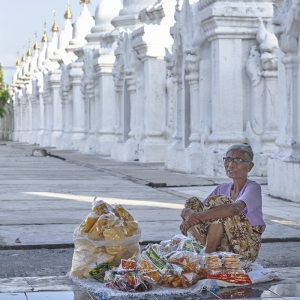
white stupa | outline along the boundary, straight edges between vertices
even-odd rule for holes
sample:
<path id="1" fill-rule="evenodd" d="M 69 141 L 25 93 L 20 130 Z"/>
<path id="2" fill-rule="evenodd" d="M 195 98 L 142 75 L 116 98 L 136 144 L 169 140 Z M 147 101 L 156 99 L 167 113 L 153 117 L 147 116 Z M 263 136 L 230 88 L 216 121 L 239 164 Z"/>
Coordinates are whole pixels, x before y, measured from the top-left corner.
<path id="1" fill-rule="evenodd" d="M 39 54 L 39 50 L 40 48 L 38 43 L 36 39 L 33 49 L 34 49 L 34 54 L 29 65 L 29 69 L 28 76 L 32 75 L 37 67 L 38 60 Z"/>
<path id="2" fill-rule="evenodd" d="M 81 0 L 81 3 L 83 3 L 82 11 L 80 16 L 79 16 L 74 24 L 73 29 L 72 39 L 69 44 L 69 45 L 66 49 L 70 58 L 71 56 L 74 61 L 76 58 L 74 51 L 76 49 L 84 46 L 87 42 L 84 38 L 90 33 L 91 29 L 95 24 L 95 22 L 89 11 L 87 6 L 90 2 L 90 0 Z"/>
<path id="3" fill-rule="evenodd" d="M 37 73 L 43 71 L 44 67 L 43 68 L 43 63 L 45 60 L 47 47 L 48 37 L 46 31 L 46 22 L 45 25 L 44 33 L 42 37 L 42 45 L 43 43 L 42 49 L 39 54 L 37 62 L 37 67 L 34 72 Z"/>
<path id="4" fill-rule="evenodd" d="M 66 54 L 66 48 L 68 47 L 70 40 L 71 42 L 73 29 L 71 22 L 72 16 L 70 5 L 68 4 L 64 15 L 65 21 L 64 29 L 61 32 L 59 36 L 58 43 L 58 48 L 53 54 L 50 58 L 51 61 L 56 62 L 60 59 L 62 59 Z"/>
<path id="5" fill-rule="evenodd" d="M 47 47 L 45 60 L 43 63 L 44 68 L 46 68 L 49 70 L 55 69 L 59 67 L 59 66 L 56 61 L 51 61 L 50 57 L 52 57 L 54 52 L 58 49 L 58 32 L 59 30 L 58 25 L 55 18 L 55 10 L 54 12 L 54 23 L 53 23 L 51 31 L 52 31 L 52 38 L 50 42 L 49 40 Z"/>
<path id="6" fill-rule="evenodd" d="M 91 33 L 84 38 L 88 41 L 88 45 L 93 45 L 100 46 L 99 41 L 100 36 L 106 33 L 111 32 L 114 28 L 115 27 L 111 24 L 111 20 L 117 15 L 118 15 L 123 6 L 120 0 L 100 0 L 95 12 L 95 26 L 91 29 Z"/>
<path id="7" fill-rule="evenodd" d="M 18 57 L 16 63 L 15 67 L 16 65 L 16 70 L 13 76 L 12 84 L 11 87 L 17 87 L 17 85 L 18 75 L 20 70 L 21 62 L 19 58 Z"/>

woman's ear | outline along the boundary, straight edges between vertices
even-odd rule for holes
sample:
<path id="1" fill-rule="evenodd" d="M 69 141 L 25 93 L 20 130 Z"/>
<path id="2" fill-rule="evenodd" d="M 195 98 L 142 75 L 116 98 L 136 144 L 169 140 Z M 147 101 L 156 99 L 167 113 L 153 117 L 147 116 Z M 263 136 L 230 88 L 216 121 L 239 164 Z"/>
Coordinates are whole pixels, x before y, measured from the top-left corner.
<path id="1" fill-rule="evenodd" d="M 252 169 L 254 165 L 253 161 L 252 163 L 251 161 L 248 166 L 247 172 L 248 171 L 249 173 Z"/>

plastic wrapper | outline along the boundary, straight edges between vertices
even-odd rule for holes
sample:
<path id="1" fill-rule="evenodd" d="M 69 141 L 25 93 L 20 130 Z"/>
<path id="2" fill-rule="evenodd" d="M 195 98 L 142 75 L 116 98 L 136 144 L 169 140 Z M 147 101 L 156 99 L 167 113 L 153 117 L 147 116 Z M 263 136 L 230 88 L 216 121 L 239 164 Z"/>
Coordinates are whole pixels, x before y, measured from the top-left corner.
<path id="1" fill-rule="evenodd" d="M 171 265 L 171 266 L 167 273 L 163 276 L 162 280 L 162 284 L 165 285 L 175 288 L 179 287 L 188 288 L 197 283 L 200 278 L 200 276 L 194 272 L 186 271 L 182 268 L 176 265 Z"/>
<path id="2" fill-rule="evenodd" d="M 184 270 L 189 271 L 196 273 L 197 273 L 197 271 L 200 267 L 201 265 L 200 260 L 201 262 L 200 255 L 199 257 L 196 253 L 187 251 L 177 251 L 170 256 L 168 260 L 170 263 L 175 264 L 181 266 Z"/>
<path id="3" fill-rule="evenodd" d="M 80 225 L 79 228 L 79 232 L 82 233 L 88 233 L 90 231 L 97 221 L 99 217 L 98 215 L 94 213 L 90 213 L 86 218 Z"/>
<path id="4" fill-rule="evenodd" d="M 105 238 L 104 233 L 105 230 L 109 228 L 114 228 L 122 226 L 123 224 L 119 218 L 112 213 L 110 211 L 109 213 L 101 215 L 96 222 L 92 228 L 89 232 L 89 238 L 92 239 L 98 239 Z M 109 233 L 107 233 L 107 236 L 109 236 Z M 122 235 L 125 237 L 125 234 Z"/>
<path id="5" fill-rule="evenodd" d="M 92 208 L 92 212 L 99 216 L 101 216 L 105 214 L 111 213 L 115 213 L 115 211 L 113 207 L 104 201 L 100 199 L 96 198 L 95 198 L 93 202 Z"/>
<path id="6" fill-rule="evenodd" d="M 124 221 L 125 233 L 127 237 L 130 237 L 134 235 L 137 231 L 139 227 L 138 224 L 138 222 L 134 221 Z"/>
<path id="7" fill-rule="evenodd" d="M 209 279 L 213 279 L 220 280 L 230 283 L 239 284 L 243 284 L 245 285 L 252 284 L 252 282 L 250 278 L 247 274 L 232 274 L 224 273 L 221 273 L 217 274 L 207 274 L 207 278 Z"/>
<path id="8" fill-rule="evenodd" d="M 213 252 L 215 253 L 205 254 L 203 258 L 203 259 L 205 266 L 207 269 L 207 273 L 211 275 L 224 274 L 232 274 L 230 275 L 239 274 L 245 274 L 244 270 L 242 268 L 240 260 L 240 255 L 238 254 L 233 253 L 229 252 Z"/>
<path id="9" fill-rule="evenodd" d="M 84 278 L 90 278 L 90 272 L 99 265 L 107 263 L 119 266 L 121 259 L 127 259 L 140 253 L 140 248 L 139 243 L 141 239 L 141 233 L 137 222 L 133 221 L 123 221 L 115 214 L 116 212 L 114 208 L 101 200 L 94 200 L 93 205 L 93 211 L 81 224 L 74 232 L 74 244 L 75 246 L 70 274 L 71 277 Z M 87 232 L 92 223 L 91 218 L 96 218 L 96 214 L 100 215 L 88 233 Z M 122 209 L 123 217 L 132 220 Z M 130 235 L 127 234 L 130 230 Z"/>
<path id="10" fill-rule="evenodd" d="M 106 271 L 107 271 L 111 269 L 111 267 L 109 263 L 106 263 L 102 264 L 96 264 L 96 267 L 89 272 L 90 276 L 95 279 L 101 282 L 104 282 L 105 275 Z"/>
<path id="11" fill-rule="evenodd" d="M 106 271 L 105 279 L 107 283 L 107 287 L 121 291 L 126 292 L 132 293 L 137 292 L 143 292 L 148 291 L 152 289 L 152 285 L 148 282 L 143 280 L 140 276 L 140 271 L 137 267 L 136 261 L 131 258 L 127 260 L 122 259 L 119 267 L 107 272 Z"/>
<path id="12" fill-rule="evenodd" d="M 139 260 L 138 261 L 138 266 L 140 267 L 141 271 L 141 278 L 153 284 L 157 284 L 160 283 L 163 277 L 167 272 L 169 270 L 170 266 L 166 260 L 161 256 L 160 255 L 159 251 L 159 247 L 154 246 L 150 246 L 147 250 L 143 252 Z"/>
<path id="13" fill-rule="evenodd" d="M 121 205 L 116 205 L 115 208 L 115 214 L 123 221 L 129 222 L 130 221 L 134 221 L 134 219 L 132 215 Z"/>
<path id="14" fill-rule="evenodd" d="M 108 253 L 114 256 L 114 260 L 111 262 L 115 265 L 117 265 L 120 263 L 121 259 L 127 259 L 133 256 L 134 255 L 138 255 L 140 251 L 140 247 L 138 242 L 132 243 L 133 244 L 122 243 L 122 241 L 126 241 L 128 239 L 135 238 L 135 236 L 127 238 L 119 241 L 123 244 L 113 246 L 113 243 L 111 243 L 111 246 L 106 246 L 105 248 L 107 252 Z"/>

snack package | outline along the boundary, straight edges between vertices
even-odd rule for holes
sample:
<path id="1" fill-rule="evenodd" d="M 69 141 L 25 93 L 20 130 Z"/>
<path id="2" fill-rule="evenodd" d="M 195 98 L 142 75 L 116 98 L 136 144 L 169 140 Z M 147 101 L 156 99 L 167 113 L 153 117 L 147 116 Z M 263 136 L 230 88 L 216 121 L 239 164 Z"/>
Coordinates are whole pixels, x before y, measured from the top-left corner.
<path id="1" fill-rule="evenodd" d="M 96 267 L 89 272 L 89 275 L 93 278 L 101 282 L 104 282 L 105 274 L 105 272 L 111 269 L 111 267 L 109 263 L 105 263 L 103 264 L 96 264 Z"/>
<path id="2" fill-rule="evenodd" d="M 126 236 L 129 237 L 133 236 L 138 230 L 139 229 L 138 222 L 134 221 L 124 221 L 123 224 L 124 222 L 125 232 Z"/>
<path id="3" fill-rule="evenodd" d="M 209 274 L 216 274 L 223 273 L 223 263 L 220 254 L 216 252 L 212 252 L 214 253 L 205 254 L 203 258 L 204 266 L 206 267 L 208 275 Z"/>
<path id="4" fill-rule="evenodd" d="M 116 205 L 115 208 L 115 213 L 119 218 L 120 219 L 123 221 L 129 222 L 130 221 L 134 221 L 134 219 L 132 215 L 121 205 Z"/>
<path id="5" fill-rule="evenodd" d="M 119 265 L 122 259 L 127 259 L 135 255 L 139 255 L 140 251 L 139 243 L 141 239 L 141 232 L 137 222 L 134 221 L 129 213 L 122 207 L 118 207 L 118 213 L 122 218 L 128 220 L 123 222 L 116 214 L 116 209 L 103 201 L 95 199 L 93 203 L 93 211 L 80 225 L 74 232 L 74 251 L 70 276 L 81 278 L 91 278 L 90 272 L 100 265 L 107 263 L 111 265 Z"/>
<path id="6" fill-rule="evenodd" d="M 181 266 L 184 270 L 189 271 L 196 273 L 197 273 L 197 271 L 201 265 L 200 262 L 201 259 L 200 258 L 196 253 L 188 251 L 178 251 L 174 253 L 168 258 L 168 260 L 170 263 L 175 264 Z"/>
<path id="7" fill-rule="evenodd" d="M 95 198 L 93 202 L 92 208 L 92 212 L 99 216 L 101 216 L 105 214 L 111 213 L 115 213 L 115 211 L 113 207 L 104 201 L 100 199 L 96 198 Z"/>
<path id="8" fill-rule="evenodd" d="M 104 230 L 108 228 L 113 228 L 118 227 L 122 225 L 122 223 L 113 213 L 109 212 L 109 213 L 101 215 L 96 222 L 88 234 L 90 239 L 101 239 L 105 238 L 104 234 Z"/>
<path id="9" fill-rule="evenodd" d="M 88 233 L 92 228 L 95 224 L 99 217 L 98 215 L 94 213 L 90 213 L 86 218 L 87 219 L 83 220 L 79 227 L 79 232 L 82 233 Z"/>
<path id="10" fill-rule="evenodd" d="M 121 259 L 127 259 L 133 256 L 134 255 L 138 255 L 140 251 L 140 248 L 139 243 L 135 243 L 129 243 L 113 246 L 106 246 L 105 248 L 107 253 L 108 253 L 114 256 L 114 261 L 113 259 L 112 264 L 117 265 L 120 263 Z M 111 245 L 113 244 L 113 240 L 110 244 Z M 124 238 L 123 242 L 125 240 Z"/>
<path id="11" fill-rule="evenodd" d="M 181 283 L 184 288 L 188 288 L 190 287 L 199 281 L 200 277 L 199 275 L 193 272 L 187 271 L 183 271 L 181 274 L 180 279 L 181 277 Z"/>
<path id="12" fill-rule="evenodd" d="M 144 280 L 148 281 L 153 284 L 161 283 L 160 282 L 168 270 L 170 266 L 166 260 L 160 256 L 160 253 L 158 253 L 154 250 L 153 246 L 151 246 L 143 252 L 139 260 L 138 261 L 138 265 L 141 269 L 141 278 Z M 156 251 L 160 248 L 156 247 Z"/>
<path id="13" fill-rule="evenodd" d="M 122 259 L 119 267 L 112 270 L 108 272 L 106 272 L 105 279 L 107 283 L 106 286 L 110 288 L 126 292 L 132 292 L 130 293 L 148 291 L 152 289 L 152 285 L 146 281 L 145 281 L 140 277 L 139 272 L 140 272 L 134 259 L 131 258 L 127 260 Z"/>

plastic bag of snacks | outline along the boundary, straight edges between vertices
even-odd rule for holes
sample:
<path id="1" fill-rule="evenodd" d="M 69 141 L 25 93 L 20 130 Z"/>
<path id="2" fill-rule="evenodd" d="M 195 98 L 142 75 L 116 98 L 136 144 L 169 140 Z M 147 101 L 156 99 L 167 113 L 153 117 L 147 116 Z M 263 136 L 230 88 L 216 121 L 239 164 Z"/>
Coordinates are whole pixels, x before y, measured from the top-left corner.
<path id="1" fill-rule="evenodd" d="M 119 267 L 107 272 L 106 271 L 105 279 L 107 283 L 106 286 L 110 288 L 126 292 L 143 292 L 148 291 L 152 289 L 152 285 L 148 282 L 143 280 L 140 276 L 139 270 L 135 261 L 131 259 L 127 260 L 122 259 Z"/>
<path id="2" fill-rule="evenodd" d="M 126 259 L 140 252 L 140 248 L 139 243 L 141 239 L 141 232 L 137 222 L 133 218 L 127 210 L 120 205 L 114 207 L 101 200 L 94 199 L 92 211 L 74 232 L 74 251 L 70 275 L 79 278 L 91 278 L 90 272 L 99 265 L 106 263 L 113 265 L 119 265 L 122 258 Z"/>
<path id="3" fill-rule="evenodd" d="M 205 254 L 203 258 L 204 264 L 207 269 L 207 278 L 212 279 L 216 279 L 232 283 L 239 284 L 251 284 L 251 281 L 249 277 L 242 268 L 240 260 L 239 255 L 234 253 L 228 252 L 213 252 L 215 253 Z"/>
<path id="4" fill-rule="evenodd" d="M 193 272 L 184 270 L 182 267 L 175 265 L 171 265 L 170 269 L 167 272 L 164 276 L 163 276 L 161 284 L 169 286 L 175 288 L 179 287 L 188 288 L 197 283 L 200 278 L 201 277 L 197 274 Z"/>
<path id="5" fill-rule="evenodd" d="M 169 257 L 168 261 L 171 263 L 181 267 L 184 271 L 196 273 L 201 279 L 206 278 L 206 269 L 201 264 L 201 258 L 197 253 L 186 251 L 177 251 Z"/>
<path id="6" fill-rule="evenodd" d="M 169 270 L 170 266 L 166 259 L 165 259 L 161 256 L 160 249 L 160 245 L 152 245 L 149 247 L 143 252 L 138 260 L 138 267 L 140 268 L 141 272 L 141 278 L 153 284 L 159 284 L 161 281 L 163 277 L 167 272 Z"/>

